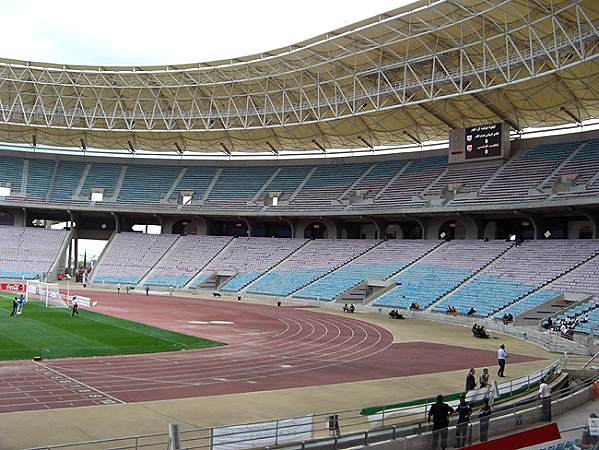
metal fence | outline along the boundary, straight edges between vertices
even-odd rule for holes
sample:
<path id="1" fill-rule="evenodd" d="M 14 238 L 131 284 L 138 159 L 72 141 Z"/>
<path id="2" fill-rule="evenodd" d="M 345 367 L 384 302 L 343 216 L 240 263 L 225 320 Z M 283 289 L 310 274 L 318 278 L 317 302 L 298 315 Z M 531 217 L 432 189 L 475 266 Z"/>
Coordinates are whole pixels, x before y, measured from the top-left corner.
<path id="1" fill-rule="evenodd" d="M 427 413 L 432 403 L 424 401 L 417 404 L 401 407 L 382 407 L 376 414 L 366 415 L 354 409 L 307 415 L 303 416 L 209 428 L 183 429 L 157 434 L 132 436 L 59 445 L 36 447 L 35 450 L 76 450 L 80 449 L 107 450 L 124 450 L 182 448 L 186 449 L 227 450 L 249 448 L 281 447 L 297 449 L 309 448 L 348 448 L 353 446 L 398 439 L 430 432 L 430 426 L 427 422 Z M 517 394 L 528 391 L 539 383 L 540 378 L 549 374 L 556 376 L 564 369 L 567 363 L 567 358 L 561 358 L 538 372 L 497 385 L 491 390 L 481 390 L 468 392 L 470 402 L 476 402 L 487 396 L 514 397 L 508 406 L 497 405 L 494 414 L 512 414 L 519 409 L 539 406 L 537 401 L 517 401 Z M 580 385 L 566 388 L 557 393 L 557 397 L 562 397 L 588 386 L 595 378 Z"/>

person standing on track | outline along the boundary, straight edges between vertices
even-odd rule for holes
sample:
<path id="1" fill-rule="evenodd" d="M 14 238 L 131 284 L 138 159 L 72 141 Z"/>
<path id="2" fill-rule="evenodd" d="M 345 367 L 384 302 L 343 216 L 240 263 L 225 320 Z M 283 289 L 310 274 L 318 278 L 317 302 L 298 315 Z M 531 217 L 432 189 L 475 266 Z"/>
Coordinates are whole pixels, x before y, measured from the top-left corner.
<path id="1" fill-rule="evenodd" d="M 121 286 L 121 285 L 119 282 L 116 287 L 117 291 L 117 294 L 120 294 Z"/>
<path id="2" fill-rule="evenodd" d="M 500 377 L 505 377 L 504 372 L 505 368 L 506 360 L 508 356 L 505 350 L 505 345 L 501 344 L 499 349 L 498 350 L 498 362 L 499 366 L 498 375 Z"/>
<path id="3" fill-rule="evenodd" d="M 147 297 L 149 294 L 150 287 L 147 283 L 145 286 L 145 291 Z"/>

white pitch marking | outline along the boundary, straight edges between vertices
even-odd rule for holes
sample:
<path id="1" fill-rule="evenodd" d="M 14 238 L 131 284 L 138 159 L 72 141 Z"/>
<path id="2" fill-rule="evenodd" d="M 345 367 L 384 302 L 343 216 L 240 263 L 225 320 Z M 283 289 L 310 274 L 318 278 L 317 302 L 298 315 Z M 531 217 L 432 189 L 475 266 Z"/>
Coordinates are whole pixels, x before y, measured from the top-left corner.
<path id="1" fill-rule="evenodd" d="M 234 323 L 235 322 L 225 321 L 211 321 L 208 323 L 212 324 L 223 325 L 233 325 Z"/>

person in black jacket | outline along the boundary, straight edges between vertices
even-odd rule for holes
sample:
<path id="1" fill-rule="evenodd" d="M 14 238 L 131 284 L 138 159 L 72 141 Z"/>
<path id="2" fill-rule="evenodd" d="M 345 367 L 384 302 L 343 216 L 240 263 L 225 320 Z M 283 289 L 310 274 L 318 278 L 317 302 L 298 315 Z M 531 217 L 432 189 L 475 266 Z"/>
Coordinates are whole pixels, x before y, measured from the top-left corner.
<path id="1" fill-rule="evenodd" d="M 440 439 L 440 449 L 445 450 L 447 445 L 447 435 L 448 433 L 447 428 L 449 425 L 449 415 L 455 411 L 447 404 L 443 402 L 443 395 L 438 395 L 436 403 L 431 406 L 428 415 L 428 422 L 433 422 L 432 432 L 432 449 L 436 450 L 438 444 Z"/>
<path id="2" fill-rule="evenodd" d="M 460 402 L 455 411 L 458 413 L 458 418 L 456 428 L 456 443 L 455 447 L 458 448 L 464 447 L 466 443 L 468 425 L 470 421 L 470 417 L 472 413 L 472 409 L 470 405 L 466 400 L 465 394 L 460 395 Z"/>
<path id="3" fill-rule="evenodd" d="M 471 368 L 468 373 L 466 380 L 465 390 L 467 391 L 474 390 L 476 387 L 475 369 Z"/>
<path id="4" fill-rule="evenodd" d="M 489 421 L 492 411 L 488 398 L 483 398 L 483 405 L 479 413 L 480 429 L 480 441 L 485 443 L 488 439 L 488 435 Z"/>

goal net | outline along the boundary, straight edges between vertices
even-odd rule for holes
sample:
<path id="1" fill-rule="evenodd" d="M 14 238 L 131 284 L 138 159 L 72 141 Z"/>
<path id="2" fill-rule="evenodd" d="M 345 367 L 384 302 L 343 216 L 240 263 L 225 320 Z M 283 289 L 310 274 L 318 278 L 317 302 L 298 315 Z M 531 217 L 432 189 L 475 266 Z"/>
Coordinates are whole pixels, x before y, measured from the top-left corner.
<path id="1" fill-rule="evenodd" d="M 25 301 L 35 300 L 43 302 L 46 307 L 56 307 L 69 308 L 69 302 L 67 298 L 60 294 L 58 283 L 49 283 L 37 281 L 27 281 Z"/>

